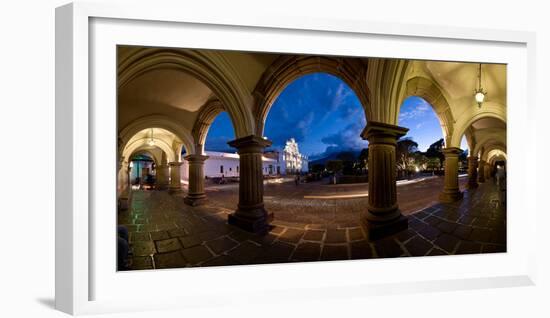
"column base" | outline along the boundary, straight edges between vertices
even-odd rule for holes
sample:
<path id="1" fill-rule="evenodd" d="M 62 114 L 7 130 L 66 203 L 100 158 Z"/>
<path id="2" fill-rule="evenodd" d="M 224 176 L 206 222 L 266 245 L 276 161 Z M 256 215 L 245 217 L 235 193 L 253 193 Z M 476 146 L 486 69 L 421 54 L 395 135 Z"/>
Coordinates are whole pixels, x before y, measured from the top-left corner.
<path id="1" fill-rule="evenodd" d="M 207 201 L 206 195 L 204 194 L 202 195 L 187 195 L 184 199 L 184 203 L 188 205 L 193 207 L 205 204 Z"/>
<path id="2" fill-rule="evenodd" d="M 367 235 L 367 239 L 371 241 L 381 239 L 386 237 L 400 232 L 408 228 L 408 217 L 404 216 L 401 213 L 398 218 L 389 221 L 379 222 L 370 221 L 365 217 L 362 218 L 361 223 Z"/>
<path id="3" fill-rule="evenodd" d="M 174 193 L 179 193 L 183 192 L 182 188 L 175 188 L 169 187 L 171 188 L 168 188 L 169 193 L 173 194 L 172 193 L 176 194 Z"/>
<path id="4" fill-rule="evenodd" d="M 450 203 L 455 202 L 463 198 L 463 193 L 459 191 L 445 192 L 444 190 L 439 196 L 439 200 L 444 203 Z"/>
<path id="5" fill-rule="evenodd" d="M 169 186 L 168 185 L 164 185 L 160 184 L 162 185 L 158 185 L 154 188 L 157 190 L 168 190 L 169 188 Z"/>
<path id="6" fill-rule="evenodd" d="M 243 213 L 238 210 L 228 216 L 228 224 L 233 225 L 242 229 L 246 231 L 251 232 L 257 234 L 266 234 L 270 229 L 270 222 L 274 219 L 273 213 L 269 213 L 264 210 L 264 216 L 257 218 L 250 218 L 242 215 Z"/>

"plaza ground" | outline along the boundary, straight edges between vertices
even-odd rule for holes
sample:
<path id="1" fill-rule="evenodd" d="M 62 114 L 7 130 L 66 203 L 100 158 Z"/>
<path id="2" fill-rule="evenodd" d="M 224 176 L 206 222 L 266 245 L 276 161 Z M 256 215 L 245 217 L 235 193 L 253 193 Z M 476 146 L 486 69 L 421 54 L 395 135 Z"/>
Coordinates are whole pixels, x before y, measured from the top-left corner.
<path id="1" fill-rule="evenodd" d="M 359 222 L 359 214 L 367 208 L 367 184 L 341 185 L 328 185 L 323 182 L 296 185 L 292 182 L 272 182 L 265 184 L 265 208 L 276 215 L 271 231 L 266 235 L 262 236 L 249 233 L 227 224 L 227 217 L 238 203 L 238 184 L 212 185 L 206 188 L 208 204 L 197 207 L 191 207 L 183 204 L 184 194 L 170 194 L 164 191 L 134 191 L 131 208 L 127 211 L 119 213 L 118 223 L 129 228 L 132 255 L 131 269 L 149 269 L 183 267 L 273 263 L 305 261 L 358 259 L 387 257 L 506 252 L 506 209 L 493 181 L 488 181 L 472 191 L 466 190 L 462 200 L 450 204 L 439 203 L 438 196 L 443 183 L 443 177 L 434 177 L 397 185 L 398 203 L 403 214 L 409 216 L 409 229 L 381 240 L 368 241 Z M 460 186 L 463 191 L 466 178 L 460 178 Z"/>

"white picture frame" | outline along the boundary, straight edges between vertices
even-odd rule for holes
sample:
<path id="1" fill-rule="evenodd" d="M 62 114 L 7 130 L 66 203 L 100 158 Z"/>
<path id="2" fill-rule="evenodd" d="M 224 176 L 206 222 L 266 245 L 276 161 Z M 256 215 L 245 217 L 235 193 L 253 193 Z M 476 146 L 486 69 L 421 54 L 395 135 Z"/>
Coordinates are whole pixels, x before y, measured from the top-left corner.
<path id="1" fill-rule="evenodd" d="M 536 281 L 536 254 L 534 241 L 536 234 L 536 193 L 524 190 L 521 184 L 536 184 L 535 167 L 524 162 L 537 156 L 533 138 L 521 138 L 536 132 L 536 112 L 533 96 L 535 61 L 534 51 L 535 35 L 528 32 L 486 30 L 358 21 L 290 18 L 275 14 L 268 16 L 233 15 L 225 16 L 186 10 L 183 3 L 151 10 L 143 6 L 119 6 L 114 1 L 107 4 L 74 3 L 58 8 L 56 14 L 56 309 L 73 314 L 83 314 L 210 305 L 215 298 L 217 304 L 230 304 L 244 301 L 271 302 L 375 295 L 427 291 L 440 291 L 533 285 Z M 109 228 L 112 221 L 108 215 L 98 216 L 94 211 L 114 204 L 115 175 L 108 162 L 105 167 L 98 157 L 115 158 L 116 137 L 110 129 L 97 130 L 97 117 L 101 116 L 103 126 L 112 128 L 115 123 L 113 104 L 116 94 L 116 70 L 113 58 L 117 44 L 125 44 L 236 49 L 245 50 L 331 54 L 345 53 L 341 48 L 328 46 L 321 41 L 311 42 L 309 47 L 299 46 L 300 38 L 329 39 L 345 45 L 353 41 L 362 44 L 345 55 L 362 55 L 370 44 L 374 56 L 389 57 L 430 58 L 425 47 L 436 46 L 430 59 L 443 59 L 508 63 L 508 101 L 509 179 L 516 181 L 510 183 L 508 213 L 508 252 L 503 254 L 432 257 L 249 266 L 233 266 L 225 268 L 190 269 L 118 273 L 114 265 L 114 242 L 114 232 L 101 237 L 97 235 L 98 229 Z M 134 297 L 132 282 L 138 280 L 142 285 L 151 287 L 181 280 L 194 287 L 193 292 L 171 289 L 172 298 L 162 294 L 137 301 Z M 112 195 L 98 198 L 98 183 L 104 188 L 113 187 Z M 287 36 L 289 41 L 274 41 L 269 38 Z M 416 273 L 414 277 L 402 273 L 405 268 Z M 393 49 L 394 55 L 380 53 L 383 46 L 386 51 Z M 185 28 L 187 39 L 178 36 Z M 345 275 L 328 275 L 335 270 Z M 280 282 L 283 275 L 287 278 L 284 285 Z M 398 50 L 405 42 L 407 49 Z"/>

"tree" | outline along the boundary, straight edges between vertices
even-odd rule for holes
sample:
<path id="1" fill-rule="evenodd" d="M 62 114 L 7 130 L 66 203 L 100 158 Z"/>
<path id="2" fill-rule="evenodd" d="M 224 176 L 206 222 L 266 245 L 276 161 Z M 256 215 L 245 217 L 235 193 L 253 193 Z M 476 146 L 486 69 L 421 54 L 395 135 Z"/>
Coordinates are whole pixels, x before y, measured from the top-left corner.
<path id="1" fill-rule="evenodd" d="M 413 159 L 412 155 L 418 151 L 418 144 L 410 138 L 404 138 L 397 141 L 396 152 L 396 159 L 398 170 L 405 171 L 414 159 Z"/>
<path id="2" fill-rule="evenodd" d="M 367 148 L 365 148 L 361 150 L 361 151 L 358 158 L 359 164 L 360 169 L 363 171 L 367 169 L 368 169 L 368 159 L 369 149 Z"/>
<path id="3" fill-rule="evenodd" d="M 329 172 L 330 171 L 335 174 L 343 170 L 343 164 L 342 160 L 330 160 L 326 162 L 326 168 Z"/>
<path id="4" fill-rule="evenodd" d="M 319 173 L 324 171 L 325 167 L 323 164 L 315 163 L 317 164 L 313 164 L 310 168 L 310 171 L 315 173 Z"/>
<path id="5" fill-rule="evenodd" d="M 444 139 L 442 138 L 430 145 L 425 154 L 427 158 L 436 158 L 439 160 L 439 164 L 440 168 L 442 166 L 445 159 L 444 155 L 442 151 L 444 147 Z"/>

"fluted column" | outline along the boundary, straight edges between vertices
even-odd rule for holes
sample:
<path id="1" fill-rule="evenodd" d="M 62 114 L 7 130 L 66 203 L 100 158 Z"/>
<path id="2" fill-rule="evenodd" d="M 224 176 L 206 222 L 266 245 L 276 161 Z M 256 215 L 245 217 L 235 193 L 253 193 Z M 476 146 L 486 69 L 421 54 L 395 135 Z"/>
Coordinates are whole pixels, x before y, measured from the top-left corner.
<path id="1" fill-rule="evenodd" d="M 182 191 L 181 184 L 181 177 L 180 168 L 183 163 L 184 162 L 171 162 L 169 163 L 170 169 L 170 184 L 169 191 L 172 192 L 178 192 Z"/>
<path id="2" fill-rule="evenodd" d="M 208 156 L 194 154 L 192 155 L 187 155 L 184 159 L 188 161 L 189 165 L 189 176 L 188 193 L 184 200 L 185 203 L 192 206 L 196 206 L 201 204 L 206 201 L 206 196 L 204 188 L 204 163 Z"/>
<path id="3" fill-rule="evenodd" d="M 229 142 L 230 146 L 238 149 L 239 158 L 239 201 L 237 210 L 228 217 L 228 223 L 239 227 L 247 231 L 261 234 L 266 233 L 269 229 L 269 223 L 273 218 L 273 214 L 266 211 L 264 207 L 263 196 L 263 183 L 262 160 L 264 148 L 271 145 L 271 141 L 257 136 L 252 135 Z"/>
<path id="4" fill-rule="evenodd" d="M 459 189 L 458 180 L 458 168 L 459 154 L 461 153 L 461 149 L 456 147 L 451 147 L 443 149 L 443 153 L 445 156 L 445 164 L 444 187 L 443 191 L 439 197 L 440 201 L 448 203 L 450 202 L 454 202 L 461 199 L 463 195 L 462 194 Z"/>
<path id="5" fill-rule="evenodd" d="M 477 171 L 478 159 L 476 156 L 469 156 L 468 159 L 468 188 L 470 189 L 474 189 L 478 187 L 477 179 L 478 177 Z"/>
<path id="6" fill-rule="evenodd" d="M 167 164 L 161 164 L 156 167 L 156 188 L 160 190 L 164 190 L 168 189 L 169 185 L 169 165 Z"/>
<path id="7" fill-rule="evenodd" d="M 397 201 L 396 180 L 396 142 L 398 138 L 405 135 L 408 130 L 407 128 L 376 122 L 368 122 L 366 127 L 362 134 L 363 139 L 369 140 L 368 167 L 368 206 L 366 211 L 361 216 L 362 223 L 368 235 L 368 239 L 375 240 L 398 232 L 407 229 L 408 225 L 408 219 L 402 215 L 398 207 Z"/>
<path id="8" fill-rule="evenodd" d="M 478 171 L 478 182 L 480 183 L 484 183 L 485 181 L 485 168 L 486 162 L 483 160 L 479 160 Z"/>

